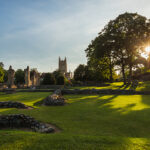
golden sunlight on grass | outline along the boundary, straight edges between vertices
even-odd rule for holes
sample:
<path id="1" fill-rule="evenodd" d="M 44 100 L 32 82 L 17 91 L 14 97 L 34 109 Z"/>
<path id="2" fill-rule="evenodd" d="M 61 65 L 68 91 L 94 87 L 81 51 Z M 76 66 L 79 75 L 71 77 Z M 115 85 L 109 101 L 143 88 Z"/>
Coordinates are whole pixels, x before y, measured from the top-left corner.
<path id="1" fill-rule="evenodd" d="M 118 109 L 118 111 L 124 114 L 125 114 L 131 111 L 136 111 L 145 109 L 150 108 L 149 101 L 145 103 L 142 102 L 145 101 L 149 100 L 145 97 L 145 98 L 143 101 L 143 97 L 140 95 L 134 95 L 134 99 L 133 97 L 132 99 L 133 96 L 118 96 L 113 99 L 113 101 L 110 101 L 112 102 L 105 104 L 111 106 L 111 108 Z M 108 96 L 103 96 L 106 97 Z"/>

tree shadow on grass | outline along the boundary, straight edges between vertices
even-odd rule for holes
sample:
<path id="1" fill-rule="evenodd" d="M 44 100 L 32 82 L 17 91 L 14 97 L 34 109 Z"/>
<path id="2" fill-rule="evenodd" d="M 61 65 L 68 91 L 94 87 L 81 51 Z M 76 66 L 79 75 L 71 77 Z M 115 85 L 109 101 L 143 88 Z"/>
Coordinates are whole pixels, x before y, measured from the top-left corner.
<path id="1" fill-rule="evenodd" d="M 150 81 L 147 81 L 143 82 L 139 82 L 137 89 L 139 91 L 150 91 Z"/>
<path id="2" fill-rule="evenodd" d="M 39 144 L 36 143 L 40 143 L 40 149 L 48 148 L 51 145 L 53 149 L 56 148 L 60 149 L 63 147 L 64 149 L 69 147 L 73 149 L 78 149 L 84 145 L 83 148 L 84 149 L 88 146 L 92 148 L 98 146 L 104 146 L 108 147 L 116 144 L 118 146 L 119 144 L 125 147 L 121 149 L 128 149 L 129 144 L 132 143 L 128 138 L 128 137 L 133 138 L 150 138 L 150 125 L 149 127 L 150 121 L 149 117 L 150 115 L 150 108 L 143 108 L 139 110 L 136 110 L 137 102 L 131 100 L 134 99 L 134 94 L 133 96 L 129 96 L 121 95 L 123 96 L 117 95 L 66 95 L 65 97 L 70 101 L 70 105 L 62 107 L 45 108 L 37 110 L 32 110 L 34 111 L 38 111 L 42 119 L 43 115 L 45 119 L 49 118 L 55 114 L 56 114 L 52 119 L 60 124 L 60 127 L 63 126 L 65 132 L 57 135 L 40 136 L 32 143 L 27 146 L 25 144 L 23 145 L 24 149 L 30 148 L 35 150 Z M 141 102 L 149 104 L 148 97 L 150 100 L 150 96 L 145 97 L 141 96 Z M 123 107 L 121 105 L 125 100 L 130 98 L 132 103 L 128 103 Z M 133 141 L 133 147 L 134 145 L 136 150 L 136 145 L 140 147 L 139 143 L 134 143 Z M 115 107 L 118 102 L 121 104 Z M 20 140 L 24 143 L 23 138 Z M 145 150 L 148 147 L 144 146 Z M 34 114 L 32 111 L 32 116 Z M 126 136 L 127 138 L 122 138 Z M 50 145 L 47 144 L 50 142 Z"/>
<path id="3" fill-rule="evenodd" d="M 85 116 L 85 119 L 89 119 L 89 127 L 91 126 L 90 123 L 93 123 L 93 125 L 95 129 L 99 128 L 101 129 L 103 134 L 106 135 L 118 136 L 137 137 L 146 137 L 150 138 L 150 125 L 149 127 L 150 121 L 149 117 L 150 115 L 150 108 L 143 108 L 139 109 L 135 101 L 132 103 L 127 104 L 123 107 L 115 107 L 115 104 L 112 102 L 117 100 L 118 96 L 119 95 L 113 95 L 105 97 L 105 95 L 99 95 L 101 96 L 93 97 L 83 96 L 78 100 L 74 101 L 73 104 L 82 107 L 79 109 L 78 107 L 78 111 L 83 110 L 82 115 L 86 115 Z M 132 102 L 132 98 L 134 98 L 134 95 L 126 98 L 130 98 Z M 121 95 L 119 98 L 121 99 Z M 137 110 L 135 109 L 137 106 Z"/>
<path id="4" fill-rule="evenodd" d="M 102 95 L 93 96 L 91 95 L 69 95 L 72 96 L 72 101 L 71 105 L 65 108 L 67 113 L 68 113 L 71 108 L 72 110 L 72 105 L 74 105 L 75 111 L 74 109 L 74 114 L 71 116 L 70 114 L 70 119 L 72 119 L 72 123 L 77 127 L 76 134 L 86 135 L 90 135 L 90 134 L 98 136 L 115 137 L 120 137 L 118 142 L 122 143 L 127 146 L 127 147 L 123 149 L 128 149 L 128 144 L 133 142 L 130 141 L 131 140 L 126 139 L 122 139 L 122 137 L 143 138 L 150 138 L 150 125 L 149 127 L 150 121 L 149 117 L 150 115 L 150 110 L 149 108 L 145 108 L 140 110 L 134 110 L 134 109 L 137 105 L 135 101 L 134 102 L 129 104 L 127 102 L 126 106 L 122 107 L 115 108 L 113 102 L 118 100 L 116 99 L 120 98 L 120 99 L 125 96 L 123 94 L 122 96 L 116 95 L 108 95 L 110 96 Z M 134 95 L 129 97 L 127 95 L 126 97 L 131 99 L 131 101 L 134 97 Z M 135 145 L 135 150 L 136 148 L 136 144 L 138 145 L 138 143 L 135 144 L 133 143 L 133 148 Z M 144 143 L 147 144 L 147 142 Z"/>
<path id="5" fill-rule="evenodd" d="M 141 95 L 141 101 L 142 103 L 147 105 L 150 106 L 150 95 Z"/>

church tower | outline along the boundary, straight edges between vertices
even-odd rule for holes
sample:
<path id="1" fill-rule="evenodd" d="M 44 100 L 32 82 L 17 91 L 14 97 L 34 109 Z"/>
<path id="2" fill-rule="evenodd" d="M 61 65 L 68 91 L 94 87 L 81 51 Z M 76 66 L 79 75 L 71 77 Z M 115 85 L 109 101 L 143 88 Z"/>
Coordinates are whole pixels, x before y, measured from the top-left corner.
<path id="1" fill-rule="evenodd" d="M 59 71 L 60 71 L 65 75 L 67 72 L 67 61 L 66 56 L 64 60 L 61 60 L 60 56 L 59 58 L 59 64 L 58 68 L 59 66 Z"/>

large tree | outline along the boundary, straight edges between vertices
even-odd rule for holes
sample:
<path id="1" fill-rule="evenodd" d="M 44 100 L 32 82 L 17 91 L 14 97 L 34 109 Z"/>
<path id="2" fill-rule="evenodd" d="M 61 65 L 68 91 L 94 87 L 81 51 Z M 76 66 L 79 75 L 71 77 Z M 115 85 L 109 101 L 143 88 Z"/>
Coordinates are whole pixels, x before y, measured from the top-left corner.
<path id="1" fill-rule="evenodd" d="M 136 60 L 140 58 L 139 57 L 143 47 L 144 47 L 146 42 L 149 40 L 150 36 L 150 24 L 148 19 L 136 13 L 125 13 L 120 15 L 114 20 L 109 22 L 107 26 L 104 28 L 103 33 L 107 33 L 106 34 L 109 38 L 112 44 L 113 52 L 114 52 L 114 56 L 119 63 L 121 64 L 123 76 L 124 76 L 124 69 L 126 65 L 128 66 L 129 70 L 129 82 L 131 82 L 132 72 L 133 68 L 140 62 Z"/>
<path id="2" fill-rule="evenodd" d="M 56 80 L 56 84 L 59 85 L 64 85 L 65 83 L 65 77 L 64 76 L 59 70 L 55 70 L 53 73 L 54 76 Z"/>
<path id="3" fill-rule="evenodd" d="M 129 81 L 131 81 L 133 67 L 134 69 L 140 61 L 138 61 L 141 52 L 142 52 L 143 48 L 148 41 L 150 37 L 150 23 L 148 19 L 136 13 L 125 13 L 120 15 L 115 19 L 110 21 L 99 34 L 99 36 L 95 38 L 95 39 L 89 46 L 87 51 L 86 49 L 87 55 L 87 57 L 96 57 L 100 59 L 100 60 L 104 58 L 108 58 L 109 62 L 110 70 L 110 74 L 112 77 L 112 72 L 111 67 L 112 69 L 114 65 L 122 67 L 121 68 L 121 70 L 124 80 L 125 85 L 126 83 L 125 69 L 129 68 Z M 93 55 L 90 55 L 92 51 Z"/>
<path id="4" fill-rule="evenodd" d="M 107 72 L 107 76 L 110 76 L 108 77 L 111 82 L 113 81 L 113 70 L 114 66 L 113 53 L 113 49 L 108 37 L 107 38 L 106 34 L 102 34 L 100 33 L 98 37 L 95 38 L 95 40 L 93 40 L 86 50 L 85 49 L 87 56 L 88 60 L 88 64 L 90 64 L 90 65 L 94 70 L 94 67 L 96 71 L 99 72 L 99 76 L 100 76 L 105 73 Z M 98 76 L 97 77 L 98 79 Z"/>
<path id="5" fill-rule="evenodd" d="M 8 80 L 8 70 L 5 70 L 4 68 L 4 82 L 5 84 Z"/>
<path id="6" fill-rule="evenodd" d="M 3 62 L 0 62 L 0 67 L 4 68 L 4 66 Z"/>
<path id="7" fill-rule="evenodd" d="M 0 62 L 0 82 L 4 82 L 4 77 L 5 73 L 4 72 L 4 67 L 3 69 L 4 65 L 3 62 Z"/>
<path id="8" fill-rule="evenodd" d="M 80 64 L 75 70 L 74 73 L 74 78 L 76 81 L 80 81 L 84 82 L 89 81 L 95 82 L 93 81 L 101 81 L 99 82 L 105 81 L 109 79 L 109 69 L 107 68 L 108 66 L 106 61 L 103 61 L 103 62 L 97 59 L 91 59 L 93 58 L 89 59 L 87 65 Z"/>
<path id="9" fill-rule="evenodd" d="M 84 81 L 85 71 L 85 65 L 80 64 L 75 70 L 74 73 L 74 79 L 77 81 Z"/>
<path id="10" fill-rule="evenodd" d="M 16 85 L 20 84 L 24 84 L 25 82 L 25 74 L 23 70 L 22 69 L 18 69 L 15 73 L 15 84 L 18 84 Z"/>
<path id="11" fill-rule="evenodd" d="M 3 82 L 4 80 L 4 71 L 2 67 L 0 65 L 0 82 Z"/>
<path id="12" fill-rule="evenodd" d="M 56 81 L 54 75 L 51 73 L 45 73 L 42 84 L 45 85 L 52 85 L 56 84 Z"/>

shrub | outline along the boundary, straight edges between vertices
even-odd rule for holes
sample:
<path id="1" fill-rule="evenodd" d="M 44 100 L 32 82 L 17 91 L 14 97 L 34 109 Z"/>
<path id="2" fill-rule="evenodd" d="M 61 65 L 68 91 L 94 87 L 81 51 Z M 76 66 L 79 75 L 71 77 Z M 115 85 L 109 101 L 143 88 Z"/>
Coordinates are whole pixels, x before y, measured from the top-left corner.
<path id="1" fill-rule="evenodd" d="M 43 81 L 43 85 L 51 85 L 56 84 L 56 81 L 54 75 L 51 73 L 46 73 L 44 76 Z"/>

